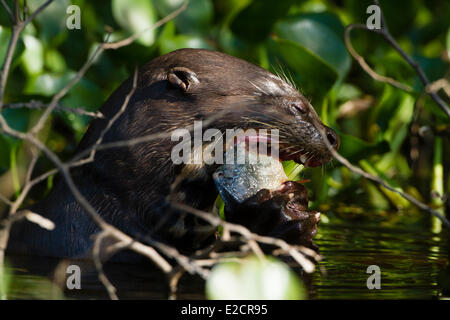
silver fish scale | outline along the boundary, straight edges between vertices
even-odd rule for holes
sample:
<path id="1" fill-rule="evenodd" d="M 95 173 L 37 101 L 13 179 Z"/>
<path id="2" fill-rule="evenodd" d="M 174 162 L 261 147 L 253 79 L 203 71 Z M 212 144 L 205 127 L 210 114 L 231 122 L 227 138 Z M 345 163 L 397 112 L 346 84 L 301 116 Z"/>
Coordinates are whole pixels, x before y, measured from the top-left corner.
<path id="1" fill-rule="evenodd" d="M 269 156 L 255 153 L 247 152 L 246 164 L 224 164 L 217 169 L 213 175 L 214 180 L 220 195 L 226 204 L 231 198 L 241 203 L 254 195 L 262 189 L 272 190 L 278 187 L 284 182 L 288 180 L 283 168 L 281 162 L 274 158 Z M 236 150 L 235 146 L 235 155 L 237 154 Z"/>

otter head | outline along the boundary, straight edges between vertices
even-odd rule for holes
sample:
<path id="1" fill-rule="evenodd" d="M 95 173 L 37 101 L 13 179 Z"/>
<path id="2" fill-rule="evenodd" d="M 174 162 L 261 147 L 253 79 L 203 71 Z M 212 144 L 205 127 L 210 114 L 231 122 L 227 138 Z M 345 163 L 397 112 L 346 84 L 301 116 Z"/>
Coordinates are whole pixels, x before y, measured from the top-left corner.
<path id="1" fill-rule="evenodd" d="M 280 138 L 280 160 L 293 160 L 306 166 L 319 166 L 331 160 L 332 156 L 328 149 L 323 137 L 327 138 L 330 145 L 337 150 L 339 146 L 339 138 L 334 130 L 324 125 L 308 100 L 290 83 L 264 69 L 240 59 L 221 53 L 207 50 L 181 49 L 166 55 L 166 68 L 166 77 L 168 84 L 168 93 L 177 105 L 175 109 L 183 114 L 185 124 L 186 119 L 192 120 L 218 118 L 210 123 L 210 127 L 218 128 L 222 130 L 236 128 L 246 129 L 250 128 L 259 129 L 278 129 Z"/>

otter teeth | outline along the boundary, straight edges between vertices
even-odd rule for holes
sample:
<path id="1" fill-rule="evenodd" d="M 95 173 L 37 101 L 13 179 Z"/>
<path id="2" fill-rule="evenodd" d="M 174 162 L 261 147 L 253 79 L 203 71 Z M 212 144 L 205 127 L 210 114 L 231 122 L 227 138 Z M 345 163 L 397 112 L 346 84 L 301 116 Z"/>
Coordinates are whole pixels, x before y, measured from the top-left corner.
<path id="1" fill-rule="evenodd" d="M 303 164 L 306 163 L 307 159 L 306 155 L 302 155 L 300 158 L 300 160 Z"/>

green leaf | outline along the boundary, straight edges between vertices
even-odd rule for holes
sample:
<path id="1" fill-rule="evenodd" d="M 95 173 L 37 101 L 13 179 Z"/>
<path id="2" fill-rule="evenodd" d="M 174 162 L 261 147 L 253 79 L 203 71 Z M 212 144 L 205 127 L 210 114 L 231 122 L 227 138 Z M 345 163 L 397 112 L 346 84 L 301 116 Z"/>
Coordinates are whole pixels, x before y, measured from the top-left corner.
<path id="1" fill-rule="evenodd" d="M 206 283 L 206 294 L 208 299 L 220 300 L 231 299 L 235 300 L 248 299 L 260 300 L 271 299 L 275 300 L 298 299 L 306 299 L 306 292 L 301 281 L 295 273 L 291 271 L 287 265 L 271 257 L 266 257 L 265 262 L 256 257 L 251 257 L 238 262 L 229 262 L 216 265 L 212 270 L 209 278 Z"/>
<path id="2" fill-rule="evenodd" d="M 414 110 L 414 106 L 415 100 L 413 96 L 406 93 L 402 93 L 399 102 L 396 106 L 395 112 L 390 118 L 388 127 L 384 133 L 384 139 L 389 141 L 390 147 L 393 151 L 397 152 L 399 151 L 404 140 L 409 134 L 409 125 L 413 118 Z"/>
<path id="3" fill-rule="evenodd" d="M 345 29 L 340 19 L 336 14 L 329 12 L 314 12 L 312 13 L 303 13 L 298 16 L 304 19 L 311 20 L 329 28 L 332 31 L 339 37 L 337 38 L 343 39 L 344 31 Z"/>
<path id="4" fill-rule="evenodd" d="M 24 132 L 28 129 L 33 110 L 25 109 L 6 109 L 2 111 L 2 115 L 5 119 L 10 127 L 18 131 Z M 0 134 L 0 170 L 4 170 L 9 168 L 11 163 L 11 157 L 12 153 L 23 141 L 4 134 Z"/>
<path id="5" fill-rule="evenodd" d="M 45 73 L 40 75 L 36 77 L 30 78 L 25 88 L 24 93 L 27 94 L 33 94 L 47 96 L 51 96 L 55 94 L 60 90 L 75 76 L 75 72 L 67 72 L 61 75 L 57 74 Z"/>
<path id="6" fill-rule="evenodd" d="M 33 21 L 38 23 L 40 27 L 40 34 L 42 41 L 56 45 L 62 41 L 66 38 L 68 34 L 68 30 L 66 27 L 66 13 L 67 7 L 71 4 L 69 0 L 57 0 L 59 1 L 54 1 L 46 7 L 43 11 L 39 13 Z M 28 0 L 27 3 L 31 13 L 36 10 L 47 0 Z"/>
<path id="7" fill-rule="evenodd" d="M 2 111 L 2 114 L 11 128 L 18 131 L 25 132 L 28 128 L 32 114 L 33 110 L 23 108 L 21 109 L 6 109 Z"/>
<path id="8" fill-rule="evenodd" d="M 389 125 L 390 119 L 394 116 L 397 111 L 397 107 L 401 102 L 402 94 L 399 94 L 398 90 L 387 84 L 383 84 L 383 91 L 380 96 L 378 104 L 371 110 L 371 116 L 369 122 L 372 123 L 376 123 L 382 133 L 386 131 Z"/>
<path id="9" fill-rule="evenodd" d="M 216 207 L 220 217 L 222 220 L 226 220 L 225 213 L 225 204 L 219 193 L 216 199 L 215 204 Z"/>
<path id="10" fill-rule="evenodd" d="M 0 156 L 0 175 L 1 175 L 3 171 L 9 168 L 10 161 L 11 147 L 10 140 L 5 135 L 1 134 L 0 135 L 0 151 L 1 149 Z"/>
<path id="11" fill-rule="evenodd" d="M 214 48 L 207 42 L 202 37 L 189 35 L 179 35 L 172 38 L 168 39 L 160 44 L 160 53 L 165 54 L 178 49 L 185 48 L 200 48 L 209 49 L 213 50 Z"/>
<path id="12" fill-rule="evenodd" d="M 358 138 L 353 136 L 344 134 L 340 134 L 341 144 L 339 151 L 340 154 L 346 158 L 351 162 L 355 162 L 366 158 L 371 155 L 376 154 L 380 154 L 385 153 L 389 151 L 389 144 L 384 140 L 380 142 L 376 143 L 369 143 Z"/>
<path id="13" fill-rule="evenodd" d="M 420 66 L 427 76 L 430 82 L 435 81 L 445 76 L 448 66 L 441 58 L 430 58 L 426 57 L 416 54 L 412 55 L 412 57 Z M 422 84 L 417 77 L 417 86 L 420 87 L 419 92 L 422 86 Z"/>
<path id="14" fill-rule="evenodd" d="M 27 273 L 24 274 L 20 273 L 14 274 L 11 270 L 17 270 L 7 266 L 5 273 L 6 278 L 0 279 L 0 298 L 6 299 L 7 298 L 12 300 L 19 299 L 27 299 L 34 300 L 38 299 L 45 300 L 65 300 L 64 292 L 54 283 L 44 276 L 40 276 Z M 2 290 L 7 290 L 2 292 L 7 295 L 2 297 L 1 297 Z"/>
<path id="15" fill-rule="evenodd" d="M 137 40 L 141 45 L 149 46 L 153 44 L 155 37 L 155 29 L 149 29 L 156 21 L 156 13 L 151 1 L 147 0 L 112 0 L 112 11 L 115 21 L 123 28 L 131 34 L 139 33 L 145 31 Z"/>
<path id="16" fill-rule="evenodd" d="M 60 73 L 60 72 L 64 72 L 67 66 L 64 58 L 58 50 L 48 49 L 50 50 L 46 50 L 44 59 L 46 68 L 47 68 L 53 72 Z"/>
<path id="17" fill-rule="evenodd" d="M 348 73 L 351 63 L 351 61 L 344 44 L 340 37 L 329 27 L 318 19 L 318 14 L 313 16 L 309 15 L 302 15 L 286 19 L 280 22 L 276 26 L 275 31 L 278 37 L 290 40 L 299 44 L 316 55 L 337 72 L 340 80 Z"/>
<path id="18" fill-rule="evenodd" d="M 10 273 L 10 268 L 2 268 L 1 270 L 4 272 L 0 273 L 0 300 L 6 300 L 8 296 L 10 287 L 11 279 L 12 275 Z"/>
<path id="19" fill-rule="evenodd" d="M 337 91 L 337 99 L 343 101 L 345 101 L 358 98 L 362 95 L 362 91 L 357 87 L 353 85 L 348 83 L 345 83 L 340 86 L 339 87 Z"/>
<path id="20" fill-rule="evenodd" d="M 177 29 L 184 34 L 204 34 L 209 32 L 213 17 L 214 12 L 213 5 L 211 0 L 189 0 L 188 7 L 174 19 Z M 166 16 L 181 7 L 186 0 L 157 0 L 153 2 L 158 14 L 162 17 Z"/>
<path id="21" fill-rule="evenodd" d="M 0 69 L 2 68 L 6 55 L 8 48 L 9 43 L 11 36 L 11 30 L 2 26 L 0 26 Z M 22 39 L 19 39 L 13 56 L 12 64 L 20 57 L 24 50 L 24 45 Z"/>
<path id="22" fill-rule="evenodd" d="M 405 6 L 406 2 L 400 1 L 384 0 L 380 0 L 380 7 L 386 19 L 390 31 L 394 37 L 402 34 L 411 32 L 411 27 L 417 17 L 420 1 L 410 1 Z M 366 12 L 368 6 L 375 4 L 373 0 L 345 0 L 345 11 L 352 17 L 352 21 L 356 22 L 365 23 L 369 16 Z M 422 1 L 426 3 L 430 1 Z M 430 6 L 433 5 L 431 1 Z"/>
<path id="23" fill-rule="evenodd" d="M 303 46 L 290 40 L 282 39 L 275 39 L 278 51 L 286 62 L 290 68 L 294 70 L 293 78 L 303 93 L 308 96 L 312 96 L 314 101 L 325 96 L 327 92 L 331 89 L 338 77 L 337 72 L 328 64 L 315 54 Z"/>
<path id="24" fill-rule="evenodd" d="M 21 57 L 22 64 L 25 70 L 29 75 L 38 74 L 42 72 L 44 64 L 44 49 L 39 39 L 34 37 L 30 35 L 24 35 L 23 39 L 25 46 L 25 50 Z"/>
<path id="25" fill-rule="evenodd" d="M 179 35 L 175 35 L 175 25 L 173 21 L 170 21 L 163 29 L 158 40 L 158 44 L 160 53 L 162 55 L 181 48 L 197 48 L 214 49 L 209 43 L 205 41 L 202 37 L 194 35 L 187 35 L 183 34 Z"/>
<path id="26" fill-rule="evenodd" d="M 96 110 L 102 105 L 105 98 L 99 86 L 85 78 L 83 78 L 75 84 L 67 95 L 62 99 L 62 103 L 67 106 L 70 107 L 80 108 L 81 107 L 87 110 L 92 111 Z"/>
<path id="27" fill-rule="evenodd" d="M 288 178 L 288 180 L 293 181 L 297 181 L 301 179 L 300 174 L 304 167 L 303 165 L 299 164 L 292 160 L 288 160 L 290 161 L 286 161 L 282 162 L 283 168 Z"/>
<path id="28" fill-rule="evenodd" d="M 269 34 L 277 20 L 283 17 L 285 17 L 291 5 L 297 1 L 293 0 L 279 1 L 275 6 L 272 0 L 257 0 L 248 5 L 248 6 L 236 15 L 231 25 L 231 29 L 235 34 L 244 38 L 249 41 L 256 42 L 264 40 Z"/>
<path id="29" fill-rule="evenodd" d="M 100 88 L 95 83 L 83 78 L 71 89 L 67 96 L 62 99 L 62 104 L 68 107 L 79 108 L 90 111 L 97 111 L 102 104 L 105 98 Z M 78 115 L 73 113 L 66 113 L 60 114 L 60 115 L 64 122 L 75 132 L 77 139 L 80 139 L 85 132 L 86 127 L 92 119 L 90 117 Z"/>
<path id="30" fill-rule="evenodd" d="M 393 180 L 386 176 L 383 172 L 379 170 L 368 161 L 366 160 L 361 160 L 359 163 L 362 169 L 371 174 L 379 177 L 388 184 L 398 191 L 403 192 L 405 191 Z M 380 185 L 378 185 L 379 188 L 392 203 L 396 207 L 399 209 L 403 208 L 407 208 L 411 206 L 410 202 L 398 194 L 394 192 L 387 189 Z"/>
<path id="31" fill-rule="evenodd" d="M 230 30 L 228 26 L 223 26 L 220 30 L 218 34 L 218 44 L 222 51 L 228 54 L 232 55 L 237 56 L 246 60 L 251 60 L 251 54 L 254 53 L 254 49 L 252 45 L 247 41 L 242 38 L 237 36 Z"/>

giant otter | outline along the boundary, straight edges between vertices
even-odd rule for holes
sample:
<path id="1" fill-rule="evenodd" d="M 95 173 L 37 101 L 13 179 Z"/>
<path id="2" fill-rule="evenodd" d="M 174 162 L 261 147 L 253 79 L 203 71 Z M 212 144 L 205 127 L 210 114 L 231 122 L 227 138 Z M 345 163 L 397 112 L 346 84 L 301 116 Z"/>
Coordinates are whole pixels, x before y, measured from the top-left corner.
<path id="1" fill-rule="evenodd" d="M 262 68 L 237 58 L 216 51 L 193 49 L 181 49 L 154 59 L 142 67 L 138 73 L 137 87 L 126 109 L 104 137 L 104 142 L 120 141 L 143 136 L 192 126 L 194 120 L 206 119 L 225 110 L 225 114 L 207 125 L 224 131 L 228 128 L 276 128 L 280 129 L 281 159 L 292 159 L 307 166 L 318 166 L 331 160 L 331 156 L 312 120 L 317 121 L 333 147 L 338 148 L 339 138 L 333 130 L 323 124 L 307 99 L 286 81 Z M 180 213 L 170 209 L 167 197 L 181 173 L 184 177 L 175 190 L 180 200 L 199 209 L 210 210 L 214 204 L 217 194 L 208 165 L 175 165 L 169 156 L 175 143 L 168 138 L 142 143 L 131 146 L 98 151 L 93 162 L 70 170 L 74 181 L 82 193 L 104 219 L 130 235 L 144 233 L 175 245 L 185 250 L 196 247 L 211 236 L 211 232 L 198 236 L 193 227 L 201 223 L 194 217 L 187 214 L 180 220 Z M 9 249 L 16 252 L 59 257 L 79 257 L 86 256 L 92 244 L 91 235 L 99 231 L 71 194 L 63 179 L 59 179 L 47 198 L 30 209 L 52 220 L 56 226 L 55 230 L 47 231 L 32 223 L 23 221 L 13 226 Z M 278 200 L 273 203 L 267 203 L 271 195 L 263 192 L 241 207 L 234 220 L 231 213 L 230 220 L 242 223 L 254 231 L 279 236 L 295 243 L 295 237 L 310 224 L 288 217 L 282 209 L 297 193 L 301 209 L 306 209 L 305 190 L 303 186 L 290 182 L 276 193 Z M 76 152 L 80 152 L 95 143 L 108 122 L 120 109 L 126 96 L 132 88 L 132 77 L 115 91 L 100 109 L 105 118 L 92 121 Z M 265 209 L 257 210 L 262 202 Z"/>

